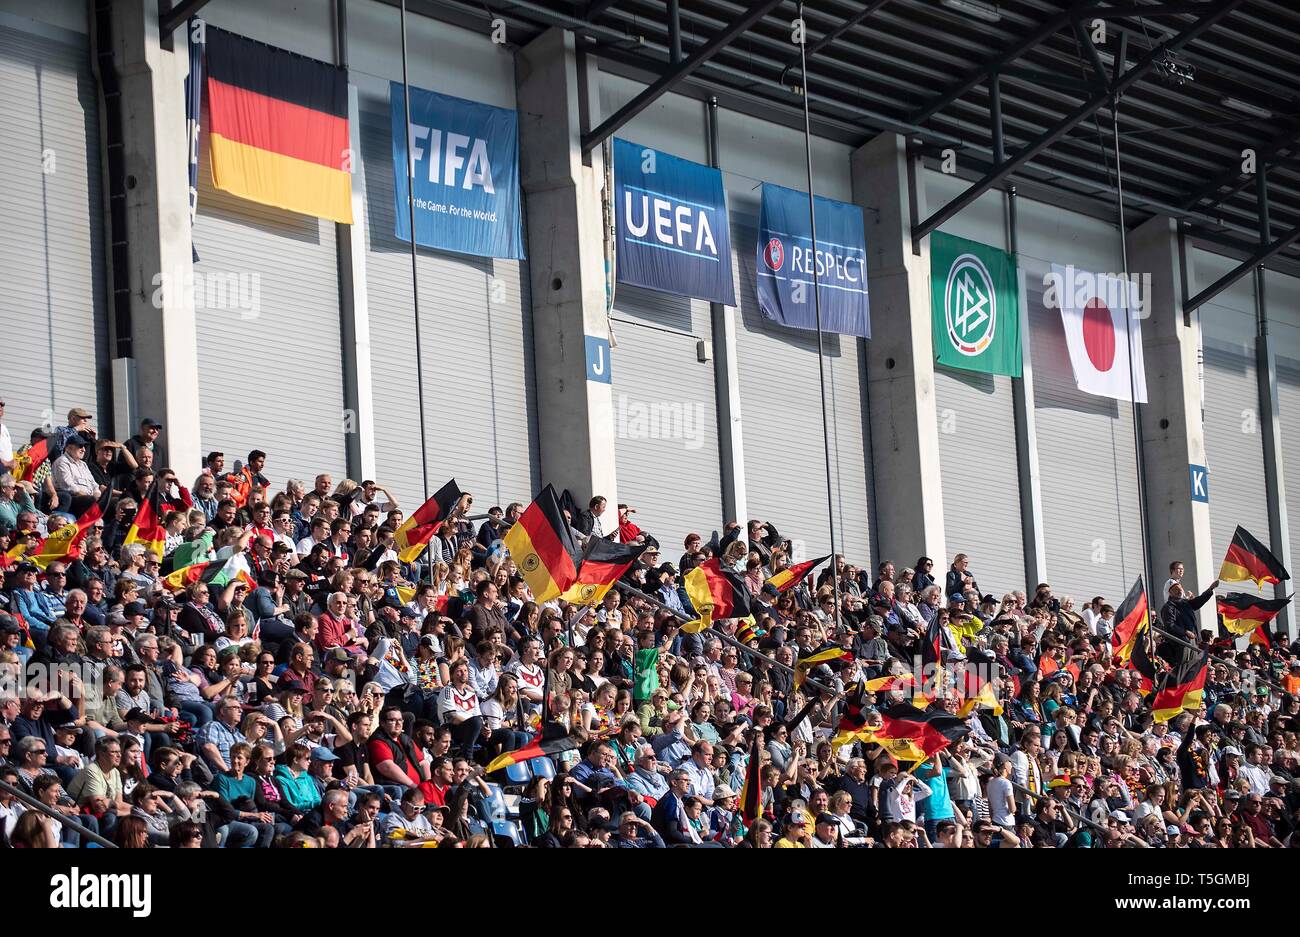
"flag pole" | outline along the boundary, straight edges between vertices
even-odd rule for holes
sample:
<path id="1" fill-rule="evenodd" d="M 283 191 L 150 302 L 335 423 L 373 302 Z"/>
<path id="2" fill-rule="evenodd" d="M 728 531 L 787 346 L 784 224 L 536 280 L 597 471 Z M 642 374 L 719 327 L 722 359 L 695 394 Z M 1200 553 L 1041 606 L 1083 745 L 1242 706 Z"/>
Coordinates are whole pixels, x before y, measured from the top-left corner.
<path id="1" fill-rule="evenodd" d="M 421 450 L 422 488 L 425 502 L 429 499 L 428 461 L 420 328 L 419 296 L 414 204 L 414 180 L 413 149 L 411 133 L 410 90 L 408 71 L 406 0 L 400 0 L 400 11 L 403 87 L 405 118 L 405 149 L 408 192 L 407 206 L 409 227 L 416 368 L 417 396 Z"/>
<path id="2" fill-rule="evenodd" d="M 841 621 L 841 601 L 836 546 L 836 533 L 831 463 L 829 418 L 827 411 L 824 344 L 820 296 L 820 286 L 817 268 L 817 239 L 811 146 L 810 119 L 808 100 L 808 81 L 806 59 L 806 25 L 803 18 L 804 6 L 801 0 L 798 7 L 800 31 L 799 43 L 805 140 L 805 154 L 810 222 L 810 235 L 813 257 L 812 269 L 817 340 L 820 397 L 826 482 L 829 535 L 832 549 L 831 568 L 834 599 L 834 624 L 837 630 Z"/>

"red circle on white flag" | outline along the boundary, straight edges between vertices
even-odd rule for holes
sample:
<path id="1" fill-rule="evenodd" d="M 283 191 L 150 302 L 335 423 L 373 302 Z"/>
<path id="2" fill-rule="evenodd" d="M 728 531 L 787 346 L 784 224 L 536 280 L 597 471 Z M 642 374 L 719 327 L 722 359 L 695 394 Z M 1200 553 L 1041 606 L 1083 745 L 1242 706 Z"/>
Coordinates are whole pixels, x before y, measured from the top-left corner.
<path id="1" fill-rule="evenodd" d="M 1082 328 L 1085 350 L 1093 366 L 1100 372 L 1108 372 L 1114 364 L 1116 353 L 1116 338 L 1112 314 L 1108 308 L 1100 299 L 1094 298 L 1088 302 L 1083 315 Z"/>

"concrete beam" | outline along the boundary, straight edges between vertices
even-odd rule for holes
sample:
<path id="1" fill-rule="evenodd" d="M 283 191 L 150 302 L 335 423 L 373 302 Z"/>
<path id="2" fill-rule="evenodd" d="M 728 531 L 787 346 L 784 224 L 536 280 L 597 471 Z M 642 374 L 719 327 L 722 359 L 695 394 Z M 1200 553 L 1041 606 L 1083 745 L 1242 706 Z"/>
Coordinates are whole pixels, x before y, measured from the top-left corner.
<path id="1" fill-rule="evenodd" d="M 913 252 L 911 232 L 913 218 L 924 214 L 924 191 L 918 163 L 910 168 L 905 138 L 884 132 L 852 153 L 852 183 L 855 202 L 865 208 L 868 280 L 871 299 L 872 340 L 865 343 L 879 556 L 904 565 L 922 554 L 932 557 L 941 571 L 946 561 L 928 280 L 929 242 L 922 243 L 919 253 Z"/>
<path id="2" fill-rule="evenodd" d="M 587 57 L 588 79 L 581 83 L 573 33 L 553 27 L 516 54 L 516 87 L 520 122 L 521 182 L 525 194 L 538 408 L 538 429 L 542 480 L 572 491 L 579 502 L 596 493 L 616 504 L 615 431 L 611 384 L 587 379 L 587 337 L 609 341 L 606 313 L 602 224 L 603 159 L 597 150 L 586 165 L 581 149 L 582 110 L 594 121 L 599 112 L 594 59 Z M 610 366 L 606 346 L 605 375 Z"/>
<path id="3" fill-rule="evenodd" d="M 183 480 L 195 476 L 201 464 L 195 312 L 189 288 L 192 261 L 184 81 L 189 69 L 183 42 L 173 53 L 160 48 L 157 4 L 148 0 L 114 0 L 112 7 L 112 50 L 121 90 L 126 186 L 126 221 L 131 315 L 136 381 L 136 401 L 124 411 L 163 422 L 162 456 Z M 116 435 L 124 440 L 137 426 L 116 426 Z"/>
<path id="4" fill-rule="evenodd" d="M 1217 558 L 1210 553 L 1210 504 L 1192 501 L 1189 465 L 1207 465 L 1198 364 L 1199 314 L 1184 315 L 1185 284 L 1193 282 L 1189 259 L 1180 248 L 1177 222 L 1166 216 L 1154 216 L 1129 235 L 1130 267 L 1134 274 L 1150 274 L 1151 285 L 1146 302 L 1147 317 L 1141 324 L 1149 403 L 1139 406 L 1147 505 L 1150 596 L 1157 610 L 1166 601 L 1160 590 L 1172 561 L 1181 559 L 1186 565 L 1184 584 L 1196 592 L 1205 589 L 1217 574 Z M 1209 602 L 1200 610 L 1201 629 L 1216 627 L 1215 603 Z M 1212 482 L 1208 496 L 1215 497 Z"/>

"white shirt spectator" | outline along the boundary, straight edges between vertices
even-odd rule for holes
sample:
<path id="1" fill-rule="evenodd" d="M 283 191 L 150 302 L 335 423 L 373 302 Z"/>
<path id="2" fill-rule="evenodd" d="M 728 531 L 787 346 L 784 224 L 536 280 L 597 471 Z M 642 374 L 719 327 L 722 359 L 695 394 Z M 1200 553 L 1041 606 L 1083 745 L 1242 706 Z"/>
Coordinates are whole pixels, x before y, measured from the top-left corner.
<path id="1" fill-rule="evenodd" d="M 65 454 L 55 459 L 51 468 L 52 480 L 57 491 L 67 491 L 78 496 L 96 496 L 99 492 L 99 488 L 85 460 L 74 460 Z"/>

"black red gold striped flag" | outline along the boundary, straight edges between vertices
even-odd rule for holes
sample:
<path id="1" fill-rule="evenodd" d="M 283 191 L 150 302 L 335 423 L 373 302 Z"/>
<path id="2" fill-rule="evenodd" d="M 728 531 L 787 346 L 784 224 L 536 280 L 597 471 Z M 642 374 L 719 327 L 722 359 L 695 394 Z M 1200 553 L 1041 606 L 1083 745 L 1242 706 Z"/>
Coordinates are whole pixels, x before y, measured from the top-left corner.
<path id="1" fill-rule="evenodd" d="M 394 547 L 403 563 L 410 563 L 417 559 L 436 533 L 438 526 L 450 516 L 459 504 L 463 496 L 454 478 L 449 481 L 407 518 L 394 535 Z"/>
<path id="2" fill-rule="evenodd" d="M 1217 597 L 1217 608 L 1223 628 L 1232 635 L 1239 636 L 1252 632 L 1274 619 L 1290 602 L 1292 597 L 1277 599 L 1268 599 L 1243 593 L 1235 592 Z"/>
<path id="3" fill-rule="evenodd" d="M 942 661 L 942 627 L 937 612 L 930 622 L 920 640 L 920 661 L 923 669 L 921 673 L 925 674 L 925 665 L 931 664 L 938 668 Z"/>
<path id="4" fill-rule="evenodd" d="M 352 211 L 347 76 L 343 69 L 207 25 L 206 55 L 210 163 L 214 186 L 245 199 L 351 225 Z"/>
<path id="5" fill-rule="evenodd" d="M 743 618 L 753 615 L 748 589 L 737 574 L 722 568 L 719 557 L 713 557 L 687 573 L 683 580 L 684 588 L 699 618 L 683 627 L 684 631 L 694 632 L 710 627 L 712 621 L 730 618 Z"/>
<path id="6" fill-rule="evenodd" d="M 1111 637 L 1112 654 L 1124 665 L 1130 659 L 1136 641 L 1149 630 L 1149 611 L 1143 577 L 1139 576 L 1115 615 L 1115 624 Z"/>
<path id="7" fill-rule="evenodd" d="M 543 741 L 540 732 L 529 743 L 518 749 L 500 754 L 485 768 L 485 773 L 490 773 L 534 758 L 558 754 L 578 748 L 580 743 L 577 737 L 568 735 Z"/>
<path id="8" fill-rule="evenodd" d="M 795 663 L 794 688 L 800 688 L 806 680 L 809 671 L 819 664 L 834 661 L 852 661 L 854 657 L 852 651 L 830 642 L 826 642 L 806 652 L 801 651 Z"/>
<path id="9" fill-rule="evenodd" d="M 590 606 L 599 603 L 615 582 L 624 575 L 646 549 L 646 545 L 626 545 L 612 542 L 605 538 L 593 537 L 588 540 L 576 573 L 576 580 L 560 597 L 573 604 Z"/>
<path id="10" fill-rule="evenodd" d="M 124 545 L 139 543 L 162 559 L 165 550 L 166 532 L 163 522 L 164 513 L 161 494 L 156 483 L 151 485 L 140 504 L 135 517 L 124 540 Z"/>
<path id="11" fill-rule="evenodd" d="M 871 730 L 875 739 L 909 743 L 915 751 L 922 753 L 920 761 L 930 757 L 969 733 L 970 729 L 962 719 L 941 710 L 923 711 L 907 703 L 899 703 L 882 710 L 882 726 Z"/>
<path id="12" fill-rule="evenodd" d="M 776 573 L 766 581 L 766 585 L 772 585 L 780 594 L 796 586 L 806 578 L 812 570 L 829 559 L 831 555 L 826 555 L 818 558 L 798 563 Z"/>
<path id="13" fill-rule="evenodd" d="M 1138 674 L 1139 683 L 1138 692 L 1145 698 L 1153 691 L 1158 680 L 1158 670 L 1150 655 L 1150 640 L 1148 635 L 1142 635 L 1134 643 L 1127 666 Z"/>
<path id="14" fill-rule="evenodd" d="M 95 523 L 105 516 L 112 499 L 112 488 L 108 485 L 98 500 L 94 503 L 74 522 L 52 531 L 37 547 L 22 558 L 35 563 L 43 572 L 54 561 L 69 561 L 81 556 L 80 548 L 90 529 Z"/>
<path id="15" fill-rule="evenodd" d="M 1218 579 L 1225 582 L 1238 582 L 1253 581 L 1261 588 L 1267 583 L 1277 584 L 1290 578 L 1289 574 L 1272 552 L 1244 528 L 1237 526 L 1221 567 Z"/>
<path id="16" fill-rule="evenodd" d="M 570 525 L 565 520 L 553 488 L 549 483 L 508 531 L 502 540 L 537 602 L 542 603 L 561 596 L 575 581 L 577 576 L 575 559 L 577 551 Z"/>
<path id="17" fill-rule="evenodd" d="M 746 827 L 750 827 L 762 816 L 761 759 L 762 749 L 759 742 L 759 731 L 754 729 L 744 781 L 740 794 L 739 808 Z"/>
<path id="18" fill-rule="evenodd" d="M 1179 668 L 1168 671 L 1161 680 L 1161 684 L 1151 701 L 1153 716 L 1156 722 L 1164 723 L 1169 721 L 1185 711 L 1197 709 L 1201 706 L 1209 659 L 1208 647 L 1199 658 L 1187 658 Z"/>

